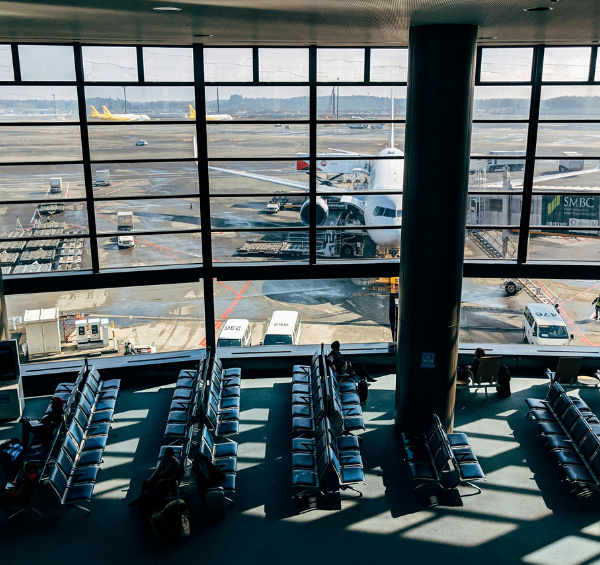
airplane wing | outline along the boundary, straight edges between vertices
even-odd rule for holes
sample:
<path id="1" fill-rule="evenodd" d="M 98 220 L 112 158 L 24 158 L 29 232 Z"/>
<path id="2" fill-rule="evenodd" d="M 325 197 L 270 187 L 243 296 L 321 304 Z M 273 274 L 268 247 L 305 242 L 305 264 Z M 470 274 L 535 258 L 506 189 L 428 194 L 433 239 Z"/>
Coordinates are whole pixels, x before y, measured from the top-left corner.
<path id="1" fill-rule="evenodd" d="M 301 190 L 308 192 L 309 190 L 309 184 L 304 182 L 296 181 L 292 181 L 284 179 L 240 171 L 209 166 L 209 170 L 217 171 L 256 180 L 267 182 Z M 328 192 L 347 192 L 343 190 L 333 186 L 328 186 Z"/>
<path id="2" fill-rule="evenodd" d="M 533 183 L 551 180 L 555 180 L 574 177 L 596 172 L 600 172 L 600 161 L 598 166 L 592 169 L 587 169 L 579 171 L 573 171 L 564 173 L 560 173 L 549 175 L 543 175 L 535 177 L 534 176 Z M 522 187 L 523 184 L 523 180 L 511 181 L 511 186 L 514 188 Z M 487 184 L 488 187 L 503 187 L 503 183 L 494 183 L 492 184 Z"/>
<path id="3" fill-rule="evenodd" d="M 337 152 L 344 155 L 353 156 L 368 157 L 366 158 L 374 157 L 374 155 L 366 154 L 358 152 L 349 151 L 332 148 L 328 148 L 328 150 Z M 319 154 L 318 153 L 317 158 L 323 158 L 327 157 L 327 156 L 323 154 Z"/>

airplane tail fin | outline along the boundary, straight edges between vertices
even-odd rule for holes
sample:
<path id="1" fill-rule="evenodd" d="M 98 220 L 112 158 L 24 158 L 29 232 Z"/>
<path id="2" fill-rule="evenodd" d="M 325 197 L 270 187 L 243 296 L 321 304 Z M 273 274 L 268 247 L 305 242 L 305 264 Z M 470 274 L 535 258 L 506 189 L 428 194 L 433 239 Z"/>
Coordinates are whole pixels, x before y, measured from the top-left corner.
<path id="1" fill-rule="evenodd" d="M 196 117 L 196 112 L 192 105 L 188 105 L 190 113 L 189 114 L 188 118 L 191 119 L 195 119 Z"/>
<path id="2" fill-rule="evenodd" d="M 390 148 L 394 148 L 394 124 L 390 122 L 389 147 Z M 394 107 L 395 103 L 394 96 L 394 88 L 392 85 L 391 90 L 391 120 L 395 119 L 394 118 Z"/>
<path id="3" fill-rule="evenodd" d="M 108 109 L 105 105 L 102 106 L 104 113 L 104 117 L 108 117 L 107 118 L 112 116 L 111 112 Z"/>
<path id="4" fill-rule="evenodd" d="M 93 105 L 90 105 L 91 112 L 90 117 L 93 118 L 101 118 L 102 116 Z"/>

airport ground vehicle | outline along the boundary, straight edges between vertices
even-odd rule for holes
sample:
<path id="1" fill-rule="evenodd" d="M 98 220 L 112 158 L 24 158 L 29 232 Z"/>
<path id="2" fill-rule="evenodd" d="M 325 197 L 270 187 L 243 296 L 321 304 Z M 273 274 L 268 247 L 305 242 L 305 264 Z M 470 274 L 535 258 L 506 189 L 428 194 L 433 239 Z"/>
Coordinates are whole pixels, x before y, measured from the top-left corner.
<path id="1" fill-rule="evenodd" d="M 548 304 L 534 303 L 528 303 L 525 307 L 523 315 L 523 338 L 526 342 L 538 345 L 569 345 L 574 336 L 569 336 L 566 324 L 554 306 Z"/>
<path id="2" fill-rule="evenodd" d="M 109 186 L 111 185 L 110 176 L 110 171 L 108 170 L 97 170 L 96 172 L 96 176 L 95 185 L 98 186 Z"/>
<path id="3" fill-rule="evenodd" d="M 135 241 L 134 236 L 118 236 L 118 247 L 121 248 L 134 248 L 135 246 Z"/>
<path id="4" fill-rule="evenodd" d="M 566 158 L 559 160 L 559 171 L 561 172 L 578 171 L 583 170 L 584 165 L 584 161 L 582 157 L 582 154 L 574 151 L 563 151 L 562 153 Z"/>
<path id="5" fill-rule="evenodd" d="M 148 142 L 143 140 L 140 140 L 136 142 L 136 146 L 147 146 L 148 144 Z"/>
<path id="6" fill-rule="evenodd" d="M 274 214 L 279 212 L 280 210 L 280 206 L 278 201 L 277 200 L 273 200 L 273 201 L 268 202 L 266 209 L 266 213 L 270 214 Z"/>
<path id="7" fill-rule="evenodd" d="M 117 231 L 131 231 L 133 228 L 133 212 L 117 212 Z"/>
<path id="8" fill-rule="evenodd" d="M 50 178 L 50 193 L 58 193 L 62 192 L 62 178 L 58 177 L 54 178 Z"/>
<path id="9" fill-rule="evenodd" d="M 301 323 L 299 313 L 295 311 L 278 310 L 273 312 L 265 334 L 264 345 L 298 345 L 301 331 Z"/>
<path id="10" fill-rule="evenodd" d="M 249 321 L 245 319 L 230 319 L 222 329 L 217 342 L 217 347 L 246 347 L 251 346 L 251 329 Z"/>
<path id="11" fill-rule="evenodd" d="M 504 170 L 504 166 L 508 166 L 510 171 L 522 171 L 524 167 L 525 151 L 519 151 L 515 152 L 511 151 L 491 151 L 487 154 L 494 157 L 486 159 L 486 172 L 500 171 Z"/>

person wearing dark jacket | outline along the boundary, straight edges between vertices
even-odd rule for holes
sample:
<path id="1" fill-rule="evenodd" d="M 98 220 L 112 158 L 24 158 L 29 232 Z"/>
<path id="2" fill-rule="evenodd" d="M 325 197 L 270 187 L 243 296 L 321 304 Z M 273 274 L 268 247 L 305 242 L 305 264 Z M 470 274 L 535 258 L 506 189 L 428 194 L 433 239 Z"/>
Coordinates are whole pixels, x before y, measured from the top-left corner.
<path id="1" fill-rule="evenodd" d="M 29 443 L 31 435 L 41 442 L 50 442 L 54 436 L 55 432 L 62 424 L 63 418 L 64 400 L 57 396 L 53 396 L 51 400 L 51 411 L 43 416 L 40 420 L 31 420 L 26 416 L 21 419 L 21 423 L 23 428 L 22 441 L 23 447 L 26 451 L 29 447 Z"/>
<path id="2" fill-rule="evenodd" d="M 354 375 L 354 371 L 351 364 L 348 359 L 341 355 L 340 350 L 340 345 L 339 341 L 334 341 L 331 345 L 331 351 L 327 357 L 327 363 L 333 368 L 337 375 Z"/>
<path id="3" fill-rule="evenodd" d="M 477 348 L 475 352 L 475 356 L 471 364 L 470 369 L 474 377 L 476 376 L 478 368 L 479 368 L 481 358 L 485 356 L 485 350 L 482 348 Z"/>
<path id="4" fill-rule="evenodd" d="M 138 498 L 129 503 L 129 507 L 133 508 L 143 503 L 158 501 L 176 490 L 177 482 L 177 478 L 179 473 L 180 463 L 174 454 L 174 450 L 169 446 L 165 451 L 162 459 L 149 479 L 145 480 L 142 484 L 142 492 Z"/>
<path id="5" fill-rule="evenodd" d="M 22 471 L 18 474 L 18 479 L 13 483 L 11 488 L 5 490 L 0 496 L 0 508 L 5 508 L 27 506 L 34 491 L 37 485 L 39 477 L 39 473 L 32 463 L 25 460 Z"/>
<path id="6" fill-rule="evenodd" d="M 600 295 L 592 301 L 592 305 L 596 306 L 595 307 L 595 311 L 594 320 L 598 320 L 600 316 Z"/>

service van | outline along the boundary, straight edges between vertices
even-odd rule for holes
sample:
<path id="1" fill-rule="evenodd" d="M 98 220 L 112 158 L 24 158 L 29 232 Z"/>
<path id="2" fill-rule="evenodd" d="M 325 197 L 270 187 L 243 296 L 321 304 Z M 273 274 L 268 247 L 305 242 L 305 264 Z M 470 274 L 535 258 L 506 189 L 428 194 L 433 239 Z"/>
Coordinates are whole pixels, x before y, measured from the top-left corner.
<path id="1" fill-rule="evenodd" d="M 301 325 L 299 313 L 296 311 L 274 311 L 272 315 L 265 334 L 263 345 L 298 345 L 300 339 Z"/>
<path id="2" fill-rule="evenodd" d="M 569 345 L 574 335 L 569 336 L 566 324 L 554 306 L 548 304 L 530 303 L 525 306 L 523 317 L 523 340 L 531 344 L 542 345 Z"/>
<path id="3" fill-rule="evenodd" d="M 217 343 L 217 347 L 247 347 L 251 345 L 251 327 L 249 321 L 245 319 L 231 319 L 227 321 L 220 334 Z"/>

